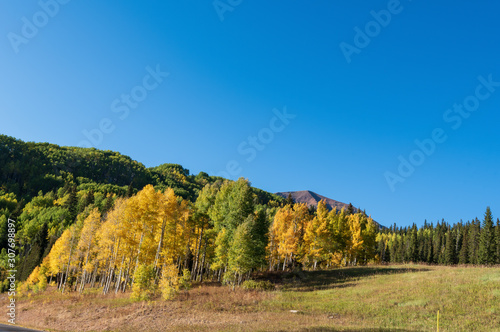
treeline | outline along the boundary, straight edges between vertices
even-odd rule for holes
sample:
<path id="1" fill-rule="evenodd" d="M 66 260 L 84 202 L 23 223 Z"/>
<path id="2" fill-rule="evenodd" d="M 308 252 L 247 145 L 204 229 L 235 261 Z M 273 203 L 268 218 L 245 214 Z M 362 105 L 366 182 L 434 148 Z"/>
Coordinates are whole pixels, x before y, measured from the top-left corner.
<path id="1" fill-rule="evenodd" d="M 401 263 L 411 262 L 448 265 L 461 264 L 489 265 L 494 264 L 500 264 L 500 222 L 497 218 L 495 226 L 490 208 L 488 206 L 483 220 L 476 219 L 465 223 L 461 222 L 451 225 L 443 221 L 435 225 L 426 223 L 419 230 L 414 224 L 412 227 L 398 228 L 395 225 L 389 229 L 383 230 L 377 237 L 377 253 L 382 262 Z"/>
<path id="2" fill-rule="evenodd" d="M 16 212 L 20 213 L 24 205 L 41 192 L 46 193 L 51 191 L 55 193 L 70 182 L 78 186 L 77 190 L 89 190 L 114 193 L 122 196 L 129 192 L 136 192 L 148 184 L 164 189 L 172 188 L 177 195 L 189 200 L 193 201 L 206 183 L 212 182 L 219 179 L 201 171 L 198 175 L 191 175 L 188 170 L 177 164 L 164 164 L 156 167 L 146 168 L 143 164 L 117 152 L 99 150 L 92 148 L 66 147 L 53 144 L 26 142 L 4 135 L 0 135 L 0 189 L 7 193 L 13 193 L 20 205 Z"/>
<path id="3" fill-rule="evenodd" d="M 132 296 L 142 298 L 160 291 L 166 298 L 170 298 L 186 280 L 218 280 L 234 286 L 249 278 L 253 271 L 283 270 L 298 267 L 314 269 L 345 265 L 364 264 L 375 258 L 377 228 L 373 220 L 362 213 L 349 214 L 345 211 L 328 211 L 324 202 L 319 203 L 317 210 L 311 209 L 305 204 L 281 204 L 275 200 L 260 205 L 258 197 L 246 179 L 236 181 L 220 181 L 204 186 L 194 204 L 175 195 L 173 189 L 167 189 L 163 192 L 149 185 L 130 198 L 117 198 L 112 209 L 104 212 L 91 205 L 78 215 L 77 222 L 64 231 L 40 266 L 33 271 L 24 286 L 25 291 L 29 288 L 42 289 L 49 283 L 54 282 L 61 291 L 70 290 L 82 292 L 86 287 L 101 287 L 103 293 L 125 291 L 132 288 Z"/>

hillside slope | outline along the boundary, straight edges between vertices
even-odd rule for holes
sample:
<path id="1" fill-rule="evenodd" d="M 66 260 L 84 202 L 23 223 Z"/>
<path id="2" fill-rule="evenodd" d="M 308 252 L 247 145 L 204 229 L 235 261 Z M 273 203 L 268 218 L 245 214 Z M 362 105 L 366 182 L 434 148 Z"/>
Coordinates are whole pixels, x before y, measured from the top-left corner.
<path id="1" fill-rule="evenodd" d="M 18 266 L 20 280 L 24 280 L 49 252 L 52 246 L 66 228 L 72 225 L 79 215 L 83 215 L 88 207 L 97 208 L 103 215 L 112 208 L 115 200 L 120 197 L 130 197 L 150 183 L 157 190 L 163 191 L 171 187 L 176 195 L 193 203 L 204 186 L 225 179 L 209 175 L 204 172 L 194 175 L 181 165 L 168 163 L 148 168 L 140 162 L 118 152 L 98 150 L 94 148 L 66 147 L 48 143 L 27 142 L 5 135 L 0 135 L 0 247 L 5 248 L 8 242 L 7 225 L 8 218 L 16 220 L 16 236 L 19 247 L 20 262 Z M 272 201 L 278 206 L 283 200 L 280 196 L 252 187 L 256 205 L 265 205 Z"/>

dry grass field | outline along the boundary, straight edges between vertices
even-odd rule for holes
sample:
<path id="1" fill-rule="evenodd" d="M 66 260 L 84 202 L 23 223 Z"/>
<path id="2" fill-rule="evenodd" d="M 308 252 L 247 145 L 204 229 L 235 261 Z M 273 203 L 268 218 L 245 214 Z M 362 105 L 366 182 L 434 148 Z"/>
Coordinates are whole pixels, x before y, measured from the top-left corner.
<path id="1" fill-rule="evenodd" d="M 500 331 L 500 268 L 464 267 L 449 267 L 414 265 L 395 265 L 344 268 L 326 271 L 316 271 L 266 275 L 276 283 L 276 291 L 250 291 L 237 288 L 233 291 L 228 287 L 212 284 L 195 285 L 189 292 L 180 294 L 174 301 L 164 301 L 159 298 L 149 302 L 134 302 L 125 294 L 103 296 L 96 291 L 82 295 L 75 293 L 61 294 L 51 287 L 45 292 L 18 299 L 17 304 L 18 323 L 25 326 L 54 331 L 321 331 L 436 331 L 436 313 L 440 310 L 440 331 Z"/>

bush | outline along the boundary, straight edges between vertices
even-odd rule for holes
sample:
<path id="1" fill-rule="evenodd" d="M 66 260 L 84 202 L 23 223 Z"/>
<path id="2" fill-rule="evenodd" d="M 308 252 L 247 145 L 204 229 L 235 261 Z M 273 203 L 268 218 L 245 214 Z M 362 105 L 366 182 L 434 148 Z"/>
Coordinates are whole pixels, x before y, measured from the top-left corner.
<path id="1" fill-rule="evenodd" d="M 162 276 L 159 284 L 160 290 L 164 299 L 167 300 L 173 299 L 178 293 L 181 288 L 186 291 L 191 288 L 191 272 L 187 269 L 183 270 L 182 276 L 179 277 L 177 267 L 173 264 L 172 264 L 165 267 L 162 272 Z"/>
<path id="2" fill-rule="evenodd" d="M 162 271 L 162 275 L 159 286 L 163 297 L 166 301 L 174 298 L 177 293 L 179 289 L 179 279 L 177 267 L 173 264 L 164 267 Z"/>
<path id="3" fill-rule="evenodd" d="M 243 288 L 249 290 L 258 290 L 265 291 L 274 290 L 275 288 L 274 284 L 267 280 L 263 281 L 247 280 L 243 282 L 242 287 Z"/>
<path id="4" fill-rule="evenodd" d="M 155 275 L 153 266 L 149 265 L 139 265 L 134 275 L 134 282 L 132 286 L 132 291 L 131 298 L 139 301 L 144 300 L 149 300 L 154 294 L 155 287 L 154 282 L 154 277 Z"/>
<path id="5" fill-rule="evenodd" d="M 191 289 L 191 272 L 187 269 L 185 269 L 184 268 L 182 277 L 180 277 L 179 282 L 179 284 L 180 288 L 186 291 L 190 289 Z"/>

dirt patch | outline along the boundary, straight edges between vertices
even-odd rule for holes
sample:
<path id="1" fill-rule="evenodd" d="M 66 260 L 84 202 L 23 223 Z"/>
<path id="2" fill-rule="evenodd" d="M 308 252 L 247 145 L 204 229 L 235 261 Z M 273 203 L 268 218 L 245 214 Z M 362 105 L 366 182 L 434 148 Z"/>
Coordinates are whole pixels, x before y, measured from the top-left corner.
<path id="1" fill-rule="evenodd" d="M 133 302 L 129 300 L 129 294 L 108 295 L 92 294 L 82 295 L 73 293 L 61 295 L 54 289 L 49 289 L 45 292 L 31 297 L 19 299 L 17 303 L 18 323 L 25 326 L 56 331 L 219 331 L 247 331 L 264 330 L 268 331 L 291 330 L 298 330 L 318 323 L 332 325 L 332 318 L 325 315 L 318 316 L 301 313 L 292 313 L 287 310 L 264 311 L 263 303 L 276 295 L 272 292 L 247 291 L 240 289 L 233 291 L 228 287 L 218 286 L 202 286 L 181 294 L 174 301 L 164 301 L 159 298 L 149 302 Z"/>

